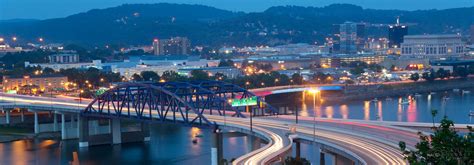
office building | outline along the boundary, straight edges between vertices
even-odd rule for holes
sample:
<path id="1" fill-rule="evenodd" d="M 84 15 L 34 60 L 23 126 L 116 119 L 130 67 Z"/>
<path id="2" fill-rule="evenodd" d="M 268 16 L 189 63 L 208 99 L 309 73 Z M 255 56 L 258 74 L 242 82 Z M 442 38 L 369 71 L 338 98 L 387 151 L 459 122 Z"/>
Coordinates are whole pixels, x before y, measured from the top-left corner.
<path id="1" fill-rule="evenodd" d="M 154 39 L 153 42 L 152 46 L 153 48 L 153 54 L 155 55 L 159 55 L 160 53 L 160 43 L 159 39 Z"/>
<path id="2" fill-rule="evenodd" d="M 336 52 L 345 53 L 349 54 L 354 53 L 363 49 L 365 42 L 365 25 L 363 24 L 350 22 L 346 22 L 342 24 L 335 25 L 334 29 L 336 42 L 335 41 L 334 49 Z"/>
<path id="3" fill-rule="evenodd" d="M 408 35 L 404 37 L 404 41 L 401 45 L 401 56 L 411 56 L 419 58 L 427 58 L 431 59 L 453 57 L 458 57 L 463 55 L 464 51 L 465 43 L 461 40 L 461 36 L 452 34 L 446 35 Z"/>
<path id="4" fill-rule="evenodd" d="M 408 34 L 408 27 L 404 25 L 401 25 L 399 21 L 399 18 L 397 18 L 397 23 L 394 25 L 390 25 L 389 28 L 389 36 L 388 34 L 389 42 L 389 47 L 392 48 L 400 48 L 400 44 L 402 43 L 404 38 L 403 37 Z"/>
<path id="5" fill-rule="evenodd" d="M 190 45 L 190 41 L 185 37 L 172 37 L 174 38 L 160 40 L 156 39 L 153 43 L 154 53 L 156 55 L 185 55 L 189 53 Z"/>

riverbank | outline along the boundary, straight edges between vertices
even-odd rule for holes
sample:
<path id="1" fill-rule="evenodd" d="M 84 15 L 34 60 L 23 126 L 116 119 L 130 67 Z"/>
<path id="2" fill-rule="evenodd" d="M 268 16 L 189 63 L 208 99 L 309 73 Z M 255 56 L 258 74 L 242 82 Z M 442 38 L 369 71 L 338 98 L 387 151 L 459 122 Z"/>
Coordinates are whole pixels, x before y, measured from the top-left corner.
<path id="1" fill-rule="evenodd" d="M 425 81 L 408 83 L 392 84 L 365 85 L 355 85 L 347 86 L 343 94 L 336 95 L 324 96 L 324 100 L 327 102 L 356 101 L 361 100 L 369 100 L 375 98 L 382 98 L 408 95 L 418 93 L 426 93 L 444 91 L 455 89 L 459 89 L 474 88 L 474 78 L 467 78 L 465 79 L 437 80 L 432 82 Z"/>

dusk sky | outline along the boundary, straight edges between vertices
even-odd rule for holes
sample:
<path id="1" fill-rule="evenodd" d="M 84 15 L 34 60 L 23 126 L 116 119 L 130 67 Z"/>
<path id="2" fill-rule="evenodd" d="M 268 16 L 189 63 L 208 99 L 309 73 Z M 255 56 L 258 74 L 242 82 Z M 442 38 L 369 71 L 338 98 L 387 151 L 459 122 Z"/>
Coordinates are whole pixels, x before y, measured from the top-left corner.
<path id="1" fill-rule="evenodd" d="M 0 20 L 20 18 L 27 18 L 42 19 L 63 17 L 92 9 L 112 7 L 127 3 L 156 3 L 163 2 L 193 4 L 201 4 L 234 11 L 243 11 L 247 12 L 258 11 L 262 11 L 272 6 L 286 5 L 309 6 L 313 6 L 320 7 L 335 3 L 347 3 L 359 5 L 365 8 L 382 9 L 398 9 L 407 10 L 430 9 L 441 9 L 461 7 L 469 7 L 474 6 L 474 0 L 0 0 Z"/>

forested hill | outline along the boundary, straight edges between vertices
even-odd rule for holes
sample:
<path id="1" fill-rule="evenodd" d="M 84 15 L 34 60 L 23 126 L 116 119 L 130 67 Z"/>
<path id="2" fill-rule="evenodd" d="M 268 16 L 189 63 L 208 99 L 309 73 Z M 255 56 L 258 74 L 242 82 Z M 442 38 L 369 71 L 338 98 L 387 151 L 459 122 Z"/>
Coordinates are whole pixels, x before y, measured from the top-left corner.
<path id="1" fill-rule="evenodd" d="M 263 12 L 256 12 L 248 13 L 228 11 L 206 6 L 178 4 L 158 3 L 160 4 L 127 4 L 105 9 L 96 9 L 62 18 L 42 20 L 30 20 L 0 21 L 0 36 L 11 36 L 15 35 L 24 40 L 33 40 L 39 37 L 45 38 L 46 42 L 55 42 L 74 43 L 91 45 L 114 44 L 150 44 L 153 38 L 166 38 L 174 36 L 185 36 L 191 39 L 193 44 L 218 46 L 225 45 L 243 45 L 276 44 L 302 42 L 312 43 L 316 41 L 320 42 L 332 32 L 332 25 L 347 21 L 383 24 L 393 23 L 396 17 L 400 15 L 402 22 L 411 23 L 410 34 L 433 33 L 466 33 L 470 25 L 474 23 L 474 7 L 460 8 L 441 10 L 423 10 L 413 11 L 364 9 L 358 6 L 345 4 L 338 4 L 322 7 L 279 6 L 270 8 Z M 386 28 L 368 28 L 368 35 L 382 36 L 386 33 Z"/>

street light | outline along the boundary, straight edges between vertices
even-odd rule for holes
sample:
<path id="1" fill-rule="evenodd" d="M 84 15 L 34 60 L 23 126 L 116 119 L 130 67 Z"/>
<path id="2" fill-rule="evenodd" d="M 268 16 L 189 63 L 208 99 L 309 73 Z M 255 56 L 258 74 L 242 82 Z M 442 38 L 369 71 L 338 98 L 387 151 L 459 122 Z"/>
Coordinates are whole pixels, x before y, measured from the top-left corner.
<path id="1" fill-rule="evenodd" d="M 48 83 L 48 85 L 50 93 L 50 101 L 51 111 L 52 109 L 52 100 L 53 96 L 52 91 L 52 84 L 50 83 Z"/>
<path id="2" fill-rule="evenodd" d="M 316 110 L 316 96 L 318 96 L 318 104 L 320 101 L 319 102 L 321 91 L 318 89 L 311 88 L 311 89 L 307 91 L 313 95 L 313 101 L 314 111 Z M 316 127 L 316 112 L 314 112 L 313 116 L 313 141 L 315 141 Z"/>

